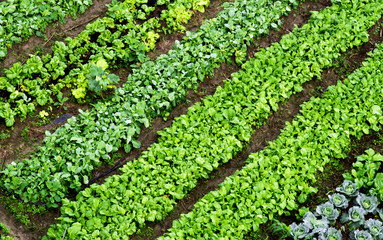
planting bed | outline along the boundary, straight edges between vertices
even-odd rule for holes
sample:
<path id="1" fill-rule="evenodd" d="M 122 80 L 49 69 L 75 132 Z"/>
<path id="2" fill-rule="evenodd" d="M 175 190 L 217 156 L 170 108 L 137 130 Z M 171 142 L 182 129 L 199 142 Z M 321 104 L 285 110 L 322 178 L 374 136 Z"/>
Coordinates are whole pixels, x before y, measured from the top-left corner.
<path id="1" fill-rule="evenodd" d="M 297 227 L 305 212 L 314 211 L 342 182 L 358 156 L 371 147 L 378 154 L 383 147 L 381 82 L 382 76 L 382 23 L 383 5 L 377 0 L 281 0 L 277 1 L 233 0 L 202 0 L 150 1 L 96 0 L 79 11 L 76 19 L 67 18 L 67 23 L 54 22 L 45 27 L 46 37 L 30 35 L 25 42 L 11 44 L 0 66 L 0 239 L 261 239 L 277 239 L 292 238 L 288 230 L 298 232 Z M 347 229 L 338 223 L 331 226 L 341 231 L 345 240 L 354 229 Z M 383 196 L 379 185 L 368 193 Z M 323 225 L 318 231 L 328 231 Z"/>

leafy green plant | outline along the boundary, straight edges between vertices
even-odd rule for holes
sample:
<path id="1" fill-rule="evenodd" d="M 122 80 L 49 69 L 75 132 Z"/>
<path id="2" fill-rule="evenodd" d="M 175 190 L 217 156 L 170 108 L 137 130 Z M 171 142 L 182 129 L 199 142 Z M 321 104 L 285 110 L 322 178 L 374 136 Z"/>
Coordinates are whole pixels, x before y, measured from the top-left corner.
<path id="1" fill-rule="evenodd" d="M 356 198 L 356 200 L 355 200 L 367 213 L 371 213 L 376 214 L 378 205 L 379 204 L 378 200 L 376 196 L 368 196 L 364 194 L 360 193 Z"/>
<path id="2" fill-rule="evenodd" d="M 354 197 L 358 195 L 359 193 L 359 187 L 357 187 L 357 184 L 348 180 L 345 180 L 340 187 L 336 188 L 336 192 L 337 191 L 344 194 L 349 197 Z"/>
<path id="3" fill-rule="evenodd" d="M 310 230 L 309 226 L 303 223 L 298 224 L 298 225 L 295 223 L 291 224 L 290 227 L 291 234 L 294 238 L 295 239 L 304 239 L 308 237 L 309 237 Z"/>
<path id="4" fill-rule="evenodd" d="M 0 233 L 7 234 L 11 233 L 10 232 L 8 228 L 2 223 L 0 221 Z"/>
<path id="5" fill-rule="evenodd" d="M 335 221 L 339 216 L 339 212 L 331 202 L 326 202 L 326 203 L 319 205 L 316 209 L 316 214 L 317 214 L 324 217 L 329 220 L 330 224 L 333 224 Z"/>
<path id="6" fill-rule="evenodd" d="M 4 140 L 10 137 L 10 135 L 9 130 L 5 129 L 6 130 L 1 130 L 0 136 L 0 140 Z"/>
<path id="7" fill-rule="evenodd" d="M 353 240 L 373 240 L 373 238 L 369 232 L 368 231 L 360 230 L 355 230 L 350 233 L 350 239 Z"/>
<path id="8" fill-rule="evenodd" d="M 370 234 L 376 239 L 383 239 L 383 225 L 382 221 L 381 221 L 374 219 L 368 219 L 365 223 L 365 228 L 368 229 Z"/>
<path id="9" fill-rule="evenodd" d="M 2 223 L 0 221 L 0 240 L 13 240 L 15 239 L 9 236 L 10 232 L 10 231 L 7 226 L 6 226 Z"/>
<path id="10" fill-rule="evenodd" d="M 340 208 L 346 209 L 348 206 L 348 201 L 346 197 L 342 194 L 338 193 L 335 193 L 329 196 L 329 200 L 335 207 Z"/>
<path id="11" fill-rule="evenodd" d="M 364 223 L 365 219 L 364 217 L 367 213 L 362 207 L 358 206 L 354 206 L 349 209 L 348 214 L 346 214 L 342 215 L 341 220 L 342 223 L 350 222 L 349 227 L 352 229 L 354 229 L 358 227 Z"/>
<path id="12" fill-rule="evenodd" d="M 321 232 L 318 239 L 321 240 L 340 240 L 344 239 L 342 237 L 341 231 L 336 229 L 332 227 L 331 227 Z"/>
<path id="13" fill-rule="evenodd" d="M 107 90 L 105 89 L 116 87 L 112 84 L 116 84 L 120 81 L 119 77 L 114 74 L 109 74 L 105 73 L 102 67 L 94 66 L 93 66 L 90 71 L 90 72 L 87 76 L 89 87 L 88 85 L 89 90 L 96 92 L 97 94 L 101 94 L 101 92 Z"/>

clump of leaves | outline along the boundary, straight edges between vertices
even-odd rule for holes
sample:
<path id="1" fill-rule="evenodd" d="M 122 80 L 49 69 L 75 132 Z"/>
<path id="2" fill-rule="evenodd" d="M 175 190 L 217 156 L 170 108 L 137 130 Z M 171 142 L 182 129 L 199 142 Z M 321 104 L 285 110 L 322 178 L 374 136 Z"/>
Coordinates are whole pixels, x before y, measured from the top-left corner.
<path id="1" fill-rule="evenodd" d="M 378 205 L 378 200 L 376 196 L 368 196 L 364 194 L 359 194 L 356 199 L 356 201 L 366 212 L 376 214 Z"/>
<path id="2" fill-rule="evenodd" d="M 348 206 L 348 201 L 346 197 L 343 194 L 335 193 L 333 195 L 329 195 L 329 200 L 335 207 L 340 208 L 346 209 Z"/>
<path id="3" fill-rule="evenodd" d="M 342 240 L 342 236 L 341 231 L 336 229 L 332 227 L 331 227 L 321 232 L 318 239 L 321 240 Z"/>
<path id="4" fill-rule="evenodd" d="M 343 214 L 341 218 L 341 222 L 343 223 L 350 222 L 350 228 L 353 229 L 357 228 L 358 227 L 362 224 L 363 224 L 365 220 L 364 215 L 365 217 L 366 212 L 362 207 L 358 206 L 354 206 L 349 209 L 348 214 Z"/>
<path id="5" fill-rule="evenodd" d="M 359 189 L 357 187 L 356 183 L 354 183 L 348 180 L 345 180 L 340 187 L 336 188 L 336 192 L 337 191 L 344 194 L 349 197 L 353 197 L 357 195 L 359 191 Z"/>
<path id="6" fill-rule="evenodd" d="M 330 224 L 336 223 L 335 222 L 335 221 L 339 216 L 339 212 L 330 201 L 329 203 L 329 201 L 325 203 L 320 205 L 316 208 L 316 212 L 317 216 L 322 216 L 327 219 L 329 220 Z"/>
<path id="7" fill-rule="evenodd" d="M 371 234 L 367 231 L 363 230 L 355 230 L 351 232 L 350 235 L 351 240 L 373 240 L 373 238 Z"/>
<path id="8" fill-rule="evenodd" d="M 99 94 L 109 88 L 113 88 L 116 87 L 112 84 L 117 84 L 120 80 L 118 76 L 114 74 L 109 74 L 104 71 L 107 67 L 107 63 L 103 60 L 99 60 L 96 65 L 93 65 L 88 75 L 87 74 L 88 84 L 88 89 L 95 92 Z"/>
<path id="9" fill-rule="evenodd" d="M 291 234 L 294 238 L 295 239 L 302 239 L 307 238 L 310 232 L 310 227 L 304 223 L 296 224 L 294 221 L 294 223 L 290 225 L 290 228 Z"/>
<path id="10" fill-rule="evenodd" d="M 369 232 L 374 238 L 379 239 L 383 239 L 383 224 L 381 221 L 374 219 L 370 219 L 366 221 L 364 227 L 369 230 Z"/>

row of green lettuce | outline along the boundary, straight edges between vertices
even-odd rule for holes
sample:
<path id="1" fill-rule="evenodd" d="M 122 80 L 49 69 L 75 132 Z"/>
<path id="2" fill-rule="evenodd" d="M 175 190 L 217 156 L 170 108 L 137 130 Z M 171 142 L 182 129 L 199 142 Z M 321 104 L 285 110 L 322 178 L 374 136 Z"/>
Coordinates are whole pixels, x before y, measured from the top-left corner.
<path id="1" fill-rule="evenodd" d="M 41 201 L 45 202 L 50 206 L 56 207 L 58 202 L 70 192 L 79 191 L 82 184 L 87 184 L 91 172 L 123 145 L 127 153 L 134 147 L 139 148 L 140 144 L 136 139 L 139 135 L 142 126 L 148 127 L 150 120 L 164 112 L 168 112 L 178 103 L 184 100 L 189 88 L 197 88 L 199 79 L 201 81 L 225 60 L 229 61 L 234 53 L 241 49 L 246 47 L 245 43 L 253 41 L 254 37 L 266 32 L 272 24 L 280 24 L 279 19 L 282 15 L 290 11 L 290 7 L 298 5 L 289 0 L 273 3 L 269 1 L 238 1 L 226 4 L 224 10 L 215 18 L 207 22 L 195 33 L 189 33 L 182 43 L 178 43 L 168 54 L 162 55 L 154 62 L 147 62 L 139 69 L 135 70 L 123 87 L 118 89 L 112 101 L 95 105 L 94 109 L 84 112 L 75 118 L 68 119 L 68 123 L 52 134 L 48 132 L 38 151 L 28 159 L 10 164 L 2 171 L 0 184 L 7 189 L 22 197 L 25 201 L 34 202 Z M 363 40 L 367 39 L 366 31 Z"/>
<path id="2" fill-rule="evenodd" d="M 8 0 L 0 2 L 0 59 L 3 59 L 7 55 L 8 49 L 11 49 L 14 44 L 25 41 L 30 37 L 35 34 L 38 36 L 43 36 L 44 30 L 51 22 L 59 20 L 63 23 L 68 15 L 72 15 L 75 19 L 77 13 L 83 14 L 87 8 L 94 4 L 92 0 L 61 0 L 57 1 L 53 0 Z"/>
<path id="3" fill-rule="evenodd" d="M 360 3 L 342 2 L 313 15 L 309 22 L 301 28 L 294 29 L 292 33 L 283 37 L 280 42 L 258 53 L 242 67 L 245 69 L 233 75 L 233 80 L 225 82 L 225 87 L 217 89 L 216 93 L 190 108 L 187 114 L 176 119 L 172 126 L 160 132 L 158 143 L 154 144 L 136 160 L 127 163 L 122 169 L 122 174 L 107 178 L 103 185 L 93 185 L 79 193 L 75 202 L 64 199 L 58 224 L 48 230 L 48 237 L 57 238 L 68 228 L 68 239 L 101 239 L 108 238 L 119 239 L 133 234 L 148 221 L 152 222 L 163 219 L 171 211 L 179 199 L 184 198 L 197 184 L 198 179 L 207 177 L 210 172 L 229 160 L 248 143 L 254 127 L 259 125 L 271 114 L 272 109 L 277 110 L 279 102 L 287 99 L 294 92 L 302 91 L 301 85 L 316 76 L 320 78 L 320 72 L 326 67 L 331 66 L 343 48 L 347 48 L 363 41 L 354 36 L 351 40 L 346 36 L 356 28 L 361 31 L 378 20 L 383 10 L 378 2 Z M 314 62 L 317 59 L 327 59 L 327 64 Z M 369 38 L 367 33 L 358 35 L 365 41 Z M 306 49 L 306 42 L 310 42 L 310 52 L 299 50 Z M 315 70 L 306 66 L 317 65 Z M 271 58 L 278 55 L 278 61 Z M 327 34 L 322 34 L 325 28 Z M 320 46 L 326 46 L 325 50 Z"/>
<path id="4" fill-rule="evenodd" d="M 120 79 L 116 76 L 108 73 L 107 67 L 127 66 L 144 62 L 147 58 L 145 54 L 154 49 L 159 37 L 159 32 L 164 31 L 169 32 L 186 30 L 184 26 L 195 12 L 194 10 L 204 11 L 209 2 L 205 0 L 192 0 L 158 1 L 157 5 L 165 5 L 167 9 L 161 10 L 161 17 L 148 17 L 157 7 L 149 6 L 148 0 L 129 0 L 121 1 L 113 0 L 108 6 L 107 16 L 96 20 L 85 27 L 87 28 L 74 38 L 66 38 L 64 42 L 58 41 L 52 48 L 53 53 L 42 56 L 31 56 L 24 64 L 18 62 L 8 69 L 4 69 L 4 77 L 0 77 L 0 118 L 4 119 L 7 127 L 13 126 L 17 116 L 22 121 L 30 114 L 34 113 L 37 106 L 42 106 L 56 104 L 62 104 L 70 97 L 63 94 L 63 88 L 71 90 L 71 95 L 82 102 L 90 91 L 98 94 L 113 87 Z"/>
<path id="5" fill-rule="evenodd" d="M 378 153 L 375 153 L 373 149 L 368 149 L 365 154 L 358 156 L 357 161 L 353 165 L 353 169 L 349 172 L 342 175 L 346 178 L 341 185 L 335 189 L 335 193 L 328 195 L 329 201 L 316 206 L 315 211 L 311 212 L 306 210 L 301 223 L 298 224 L 294 222 L 288 229 L 291 236 L 295 239 L 322 239 L 341 240 L 346 236 L 345 230 L 349 229 L 349 236 L 351 240 L 379 240 L 383 239 L 383 208 L 380 206 L 383 201 L 383 172 L 378 172 L 383 161 L 383 156 Z"/>
<path id="6" fill-rule="evenodd" d="M 198 201 L 191 212 L 182 216 L 174 222 L 172 227 L 162 239 L 240 239 L 250 231 L 257 231 L 261 224 L 283 214 L 289 215 L 291 210 L 297 210 L 299 204 L 305 202 L 310 195 L 318 191 L 312 186 L 316 181 L 316 173 L 323 170 L 325 164 L 346 157 L 349 150 L 352 136 L 359 140 L 362 135 L 382 129 L 383 120 L 382 108 L 383 104 L 383 46 L 379 45 L 361 67 L 348 77 L 344 82 L 328 88 L 321 98 L 313 98 L 302 106 L 301 112 L 281 132 L 280 136 L 262 151 L 250 155 L 244 168 L 229 177 L 221 184 L 219 189 L 211 192 Z"/>

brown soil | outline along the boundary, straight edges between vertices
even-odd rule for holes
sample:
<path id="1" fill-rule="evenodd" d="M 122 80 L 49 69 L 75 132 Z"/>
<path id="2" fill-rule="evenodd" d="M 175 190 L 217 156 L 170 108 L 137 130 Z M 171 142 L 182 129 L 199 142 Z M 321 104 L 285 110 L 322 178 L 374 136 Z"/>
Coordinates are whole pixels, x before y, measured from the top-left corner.
<path id="1" fill-rule="evenodd" d="M 58 21 L 50 24 L 45 30 L 45 37 L 40 37 L 34 36 L 30 37 L 27 41 L 16 44 L 9 50 L 5 60 L 0 63 L 0 69 L 11 67 L 15 62 L 24 61 L 28 58 L 29 54 L 35 53 L 37 51 L 43 53 L 51 53 L 51 48 L 56 41 L 60 41 L 68 37 L 72 37 L 77 36 L 80 32 L 84 30 L 87 24 L 91 22 L 100 17 L 104 17 L 107 10 L 106 4 L 110 3 L 113 0 L 93 0 L 93 5 L 86 10 L 84 14 L 78 14 L 76 19 L 74 19 L 70 16 L 66 18 L 67 21 L 63 24 Z"/>
<path id="2" fill-rule="evenodd" d="M 379 43 L 383 41 L 381 31 L 374 31 L 380 26 L 380 22 L 369 31 L 370 35 L 370 41 L 364 44 L 358 49 L 353 49 L 344 55 L 338 67 L 330 69 L 322 73 L 322 82 L 315 79 L 304 84 L 302 92 L 293 96 L 283 104 L 279 104 L 279 110 L 269 117 L 266 124 L 256 130 L 252 136 L 249 145 L 245 150 L 238 154 L 229 162 L 220 166 L 218 169 L 209 174 L 209 178 L 199 180 L 197 187 L 190 192 L 187 198 L 180 200 L 170 215 L 163 220 L 157 223 L 148 223 L 146 228 L 142 230 L 143 234 L 135 235 L 133 239 L 154 239 L 164 234 L 172 225 L 173 221 L 179 218 L 181 214 L 189 213 L 197 201 L 211 191 L 218 189 L 218 185 L 224 181 L 226 177 L 233 175 L 239 169 L 246 165 L 245 161 L 250 154 L 261 150 L 267 146 L 267 142 L 275 140 L 278 136 L 280 132 L 285 126 L 285 121 L 291 121 L 301 108 L 300 105 L 307 101 L 313 96 L 318 97 L 326 90 L 328 86 L 334 85 L 338 80 L 342 80 L 359 66 L 367 56 L 367 53 L 373 49 L 375 43 Z M 344 160 L 341 168 L 333 169 L 334 176 L 328 181 L 320 181 L 318 186 L 321 186 L 319 193 L 327 197 L 327 189 L 333 189 L 341 183 L 343 171 L 351 168 L 352 161 L 349 159 Z M 304 13 L 306 9 L 314 10 L 314 8 L 321 9 L 325 6 L 330 5 L 329 1 L 318 1 L 314 3 L 306 3 L 305 8 L 299 10 L 300 14 Z M 288 19 L 300 25 L 307 20 L 308 15 L 303 15 L 301 24 L 296 22 L 298 18 L 291 18 L 295 15 L 293 13 L 286 18 L 284 23 L 286 24 Z M 352 151 L 350 156 L 361 155 L 366 148 L 360 148 L 361 144 L 359 141 L 355 141 L 360 146 Z M 365 145 L 370 146 L 368 143 L 375 139 L 375 136 L 364 136 Z M 261 38 L 259 45 L 269 46 L 270 43 L 263 43 Z M 270 239 L 270 235 L 261 236 Z M 282 31 L 289 31 L 287 26 Z M 275 39 L 280 39 L 276 35 Z M 269 42 L 269 39 L 264 40 Z"/>

